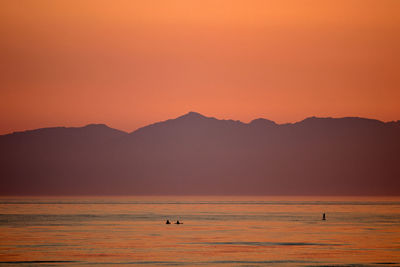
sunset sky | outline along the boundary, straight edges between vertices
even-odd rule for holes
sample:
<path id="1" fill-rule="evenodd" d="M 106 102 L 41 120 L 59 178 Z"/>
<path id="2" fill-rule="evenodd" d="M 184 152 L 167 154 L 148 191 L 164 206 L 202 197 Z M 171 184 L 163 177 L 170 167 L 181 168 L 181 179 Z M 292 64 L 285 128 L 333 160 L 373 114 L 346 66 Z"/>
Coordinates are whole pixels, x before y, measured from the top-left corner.
<path id="1" fill-rule="evenodd" d="M 89 123 L 104 123 L 112 127 L 129 131 L 153 122 L 176 117 L 190 111 L 196 111 L 208 116 L 247 121 L 262 116 L 280 123 L 298 121 L 309 116 L 359 116 L 379 119 L 385 121 L 400 120 L 400 1 L 376 0 L 293 1 L 207 0 L 114 1 L 88 0 L 79 1 L 3 0 L 0 4 L 0 134 L 21 130 L 55 126 L 82 126 Z"/>

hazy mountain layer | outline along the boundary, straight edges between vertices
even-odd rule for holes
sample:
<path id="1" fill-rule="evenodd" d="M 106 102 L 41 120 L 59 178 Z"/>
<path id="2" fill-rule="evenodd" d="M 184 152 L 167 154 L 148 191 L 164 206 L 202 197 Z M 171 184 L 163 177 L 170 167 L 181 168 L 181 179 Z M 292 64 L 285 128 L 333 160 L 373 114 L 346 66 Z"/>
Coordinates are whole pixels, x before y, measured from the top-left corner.
<path id="1" fill-rule="evenodd" d="M 191 112 L 178 118 L 157 123 L 141 128 L 129 134 L 103 125 L 90 125 L 80 128 L 48 128 L 16 133 L 0 136 L 0 194 L 39 194 L 43 195 L 70 194 L 78 195 L 95 194 L 241 194 L 320 195 L 400 195 L 400 121 L 385 123 L 375 120 L 359 118 L 309 118 L 297 123 L 280 125 L 266 119 L 257 119 L 247 124 L 239 121 L 223 120 L 205 117 L 197 113 Z"/>

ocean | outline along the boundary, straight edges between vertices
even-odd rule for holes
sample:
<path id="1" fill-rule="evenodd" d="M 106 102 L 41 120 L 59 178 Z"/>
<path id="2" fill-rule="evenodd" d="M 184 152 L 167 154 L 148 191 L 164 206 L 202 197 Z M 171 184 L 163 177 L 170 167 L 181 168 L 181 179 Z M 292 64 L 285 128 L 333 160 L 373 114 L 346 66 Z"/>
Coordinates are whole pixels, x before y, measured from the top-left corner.
<path id="1" fill-rule="evenodd" d="M 173 266 L 400 266 L 400 197 L 323 197 L 197 196 L 156 196 L 106 197 L 0 197 L 0 266 L 29 265 L 63 265 L 87 266 L 98 265 Z M 322 220 L 322 213 L 326 213 L 326 220 Z M 167 219 L 171 221 L 170 225 L 165 224 Z M 184 224 L 174 224 L 178 220 Z"/>

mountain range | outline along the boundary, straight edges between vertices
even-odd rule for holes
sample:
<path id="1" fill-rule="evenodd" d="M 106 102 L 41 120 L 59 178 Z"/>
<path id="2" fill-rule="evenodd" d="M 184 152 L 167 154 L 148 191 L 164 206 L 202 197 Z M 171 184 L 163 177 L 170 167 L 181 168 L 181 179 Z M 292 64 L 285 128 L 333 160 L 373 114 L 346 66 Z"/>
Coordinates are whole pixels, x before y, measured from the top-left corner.
<path id="1" fill-rule="evenodd" d="M 353 117 L 339 118 L 321 118 L 311 117 L 296 123 L 280 124 L 264 119 L 256 119 L 248 123 L 206 117 L 194 111 L 177 118 L 152 124 L 129 133 L 114 129 L 102 124 L 92 124 L 82 127 L 54 127 L 0 135 L 0 195 L 190 195 L 400 195 L 400 122 L 382 122 L 377 120 Z"/>

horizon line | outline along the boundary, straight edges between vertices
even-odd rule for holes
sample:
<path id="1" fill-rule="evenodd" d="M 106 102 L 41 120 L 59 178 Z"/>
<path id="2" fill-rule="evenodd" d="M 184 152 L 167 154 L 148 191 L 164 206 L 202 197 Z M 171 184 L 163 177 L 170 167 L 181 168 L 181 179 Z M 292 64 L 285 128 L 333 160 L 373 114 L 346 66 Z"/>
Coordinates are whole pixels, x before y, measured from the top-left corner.
<path id="1" fill-rule="evenodd" d="M 143 126 L 137 128 L 131 131 L 127 131 L 112 127 L 111 127 L 106 123 L 91 123 L 85 124 L 81 126 L 53 126 L 33 128 L 22 130 L 18 130 L 10 132 L 0 134 L 0 136 L 10 135 L 12 134 L 28 132 L 38 130 L 45 129 L 64 128 L 68 129 L 75 128 L 82 128 L 90 126 L 105 126 L 111 129 L 117 130 L 124 133 L 129 134 L 134 132 L 140 129 L 156 124 L 169 121 L 178 119 L 192 114 L 194 115 L 198 115 L 207 119 L 213 119 L 221 121 L 233 121 L 248 125 L 257 120 L 266 120 L 271 122 L 279 126 L 295 124 L 302 122 L 308 119 L 343 119 L 354 118 L 359 119 L 370 120 L 379 122 L 384 123 L 400 123 L 400 119 L 398 120 L 394 120 L 386 121 L 373 118 L 355 116 L 334 117 L 330 116 L 324 117 L 312 116 L 308 116 L 301 120 L 292 122 L 278 123 L 272 120 L 266 118 L 260 117 L 252 119 L 248 122 L 244 122 L 240 120 L 230 119 L 224 119 L 226 118 L 221 119 L 211 116 L 207 116 L 195 111 L 189 111 L 177 117 L 153 122 Z"/>

